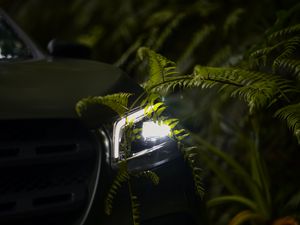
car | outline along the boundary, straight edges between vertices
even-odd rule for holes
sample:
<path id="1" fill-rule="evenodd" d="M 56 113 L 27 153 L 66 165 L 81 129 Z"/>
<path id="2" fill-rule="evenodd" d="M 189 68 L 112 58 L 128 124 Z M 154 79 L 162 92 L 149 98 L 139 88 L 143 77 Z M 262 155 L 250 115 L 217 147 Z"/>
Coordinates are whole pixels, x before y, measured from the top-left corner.
<path id="1" fill-rule="evenodd" d="M 118 171 L 118 166 L 122 159 L 119 149 L 119 144 L 125 120 L 101 105 L 91 105 L 81 118 L 75 113 L 75 106 L 78 101 L 89 96 L 100 96 L 122 92 L 134 93 L 136 97 L 144 90 L 130 78 L 130 77 L 117 67 L 88 59 L 76 59 L 76 46 L 52 42 L 52 54 L 43 52 L 1 9 L 0 14 L 0 91 L 0 218 L 0 225 L 92 225 L 133 224 L 128 189 L 125 185 L 121 187 L 113 203 L 112 215 L 108 216 L 104 211 L 104 201 Z M 138 196 L 141 224 L 149 225 L 188 224 L 197 224 L 204 220 L 203 201 L 195 194 L 192 173 L 176 145 L 170 139 L 160 142 L 161 146 L 153 141 L 150 147 L 144 143 L 135 146 L 135 155 L 128 159 L 128 166 L 131 173 L 142 171 L 153 171 L 160 177 L 159 185 L 153 185 L 148 178 L 134 178 L 132 182 L 133 192 Z M 150 122 L 141 115 L 141 109 L 129 112 L 128 116 L 134 116 L 135 124 Z M 77 54 L 78 58 L 87 54 L 82 47 L 84 54 Z M 64 58 L 69 56 L 74 58 Z"/>

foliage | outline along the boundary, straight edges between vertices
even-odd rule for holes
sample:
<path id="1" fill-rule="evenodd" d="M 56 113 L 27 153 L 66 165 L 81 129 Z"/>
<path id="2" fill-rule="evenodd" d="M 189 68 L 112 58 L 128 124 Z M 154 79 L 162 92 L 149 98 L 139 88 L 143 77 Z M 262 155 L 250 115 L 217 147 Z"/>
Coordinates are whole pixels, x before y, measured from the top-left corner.
<path id="1" fill-rule="evenodd" d="M 94 51 L 94 59 L 114 63 L 144 85 L 147 91 L 132 105 L 128 107 L 128 96 L 117 95 L 109 97 L 89 97 L 77 104 L 77 111 L 81 112 L 89 104 L 105 104 L 123 115 L 144 99 L 142 107 L 150 109 L 155 105 L 156 110 L 148 112 L 148 116 L 158 121 L 166 106 L 160 102 L 160 96 L 173 93 L 166 99 L 177 106 L 174 111 L 182 122 L 206 142 L 190 148 L 184 145 L 183 152 L 193 171 L 196 187 L 199 193 L 203 193 L 203 186 L 209 186 L 206 190 L 206 198 L 226 196 L 227 207 L 218 206 L 210 208 L 215 223 L 223 224 L 231 219 L 231 224 L 240 224 L 250 219 L 260 223 L 261 214 L 274 220 L 274 225 L 295 221 L 299 207 L 299 193 L 295 188 L 300 185 L 296 178 L 299 174 L 297 167 L 298 146 L 280 121 L 284 121 L 299 142 L 299 4 L 296 0 L 282 1 L 261 0 L 247 2 L 239 0 L 219 1 L 195 1 L 167 0 L 163 2 L 157 0 L 149 1 L 132 0 L 124 1 L 94 0 L 88 1 L 76 0 L 71 3 L 54 0 L 47 2 L 37 0 L 19 1 L 3 0 L 1 4 L 17 21 L 27 31 L 43 46 L 53 37 L 82 42 L 92 47 Z M 249 204 L 236 204 L 236 197 L 228 204 L 228 195 L 242 197 Z M 208 171 L 201 169 L 201 162 L 217 175 L 218 181 Z M 250 182 L 258 185 L 259 189 L 250 187 L 243 183 Z M 270 176 L 269 182 L 264 170 L 264 160 Z M 133 193 L 132 206 L 137 206 L 137 198 Z M 68 21 L 68 26 L 62 29 L 60 21 Z M 130 182 L 130 174 L 127 181 L 119 180 L 120 185 Z M 267 195 L 268 190 L 273 199 L 270 204 Z M 226 157 L 213 149 L 224 150 Z M 258 210 L 254 210 L 253 204 L 263 210 L 257 214 Z M 147 174 L 151 180 L 156 181 L 155 175 Z M 145 69 L 151 74 L 149 83 Z M 169 120 L 174 126 L 179 120 Z M 242 174 L 251 176 L 248 182 Z M 277 12 L 277 19 L 274 24 L 275 12 Z M 113 191 L 111 202 L 116 197 Z M 241 193 L 241 188 L 245 189 L 247 193 Z M 116 183 L 115 191 L 120 188 Z M 276 209 L 275 204 L 282 206 Z M 293 216 L 284 220 L 287 215 Z M 139 215 L 136 210 L 133 215 Z M 288 200 L 289 204 L 283 207 Z M 156 54 L 158 50 L 162 55 Z"/>
<path id="2" fill-rule="evenodd" d="M 116 112 L 121 116 L 126 112 L 128 111 L 128 98 L 133 94 L 127 93 L 116 93 L 118 94 L 114 94 L 105 96 L 98 96 L 88 97 L 80 100 L 76 105 L 76 111 L 79 116 L 81 116 L 83 111 L 87 108 L 88 105 L 95 104 L 101 104 L 105 105 L 109 107 Z"/>
<path id="3" fill-rule="evenodd" d="M 261 119 L 266 119 L 270 112 L 276 117 L 285 120 L 299 142 L 299 126 L 300 122 L 298 64 L 299 38 L 298 24 L 285 28 L 267 34 L 265 38 L 266 42 L 259 48 L 255 47 L 236 67 L 219 67 L 195 66 L 193 74 L 181 75 L 174 73 L 170 76 L 165 76 L 163 66 L 168 60 L 148 49 L 142 49 L 150 52 L 148 61 L 152 71 L 160 71 L 161 78 L 159 83 L 148 83 L 148 89 L 154 92 L 184 90 L 188 88 L 213 88 L 229 97 L 235 97 L 241 99 L 248 105 L 250 122 L 251 126 L 247 128 L 252 130 L 254 137 L 243 137 L 242 132 L 235 134 L 237 140 L 244 142 L 244 148 L 249 154 L 251 173 L 227 153 L 208 143 L 197 135 L 192 135 L 196 145 L 187 149 L 199 158 L 215 173 L 222 183 L 231 194 L 218 196 L 208 201 L 207 206 L 214 207 L 220 204 L 239 203 L 242 207 L 230 220 L 229 224 L 241 224 L 249 220 L 259 224 L 265 224 L 273 220 L 276 225 L 281 219 L 274 219 L 275 213 L 281 214 L 277 207 L 284 209 L 290 202 L 298 202 L 298 195 L 293 195 L 283 201 L 281 206 L 272 198 L 271 186 L 267 168 L 262 156 L 261 147 Z M 231 176 L 224 172 L 221 166 L 217 164 L 211 154 L 218 157 L 231 168 L 238 177 L 233 177 L 239 181 L 234 183 Z M 294 214 L 290 208 L 291 217 L 295 224 L 298 214 Z M 151 57 L 158 58 L 159 63 L 153 64 Z M 248 191 L 241 192 L 241 186 Z M 297 209 L 297 203 L 293 209 Z"/>
<path id="4" fill-rule="evenodd" d="M 293 132 L 297 138 L 299 143 L 300 143 L 300 124 L 299 120 L 300 116 L 300 103 L 296 103 L 298 104 L 294 104 L 286 106 L 287 107 L 282 108 L 276 112 L 275 116 L 287 121 L 288 126 Z"/>
<path id="5" fill-rule="evenodd" d="M 133 127 L 133 122 L 126 116 L 132 108 L 136 108 L 139 98 L 129 106 L 127 101 L 132 94 L 126 93 L 117 93 L 111 95 L 90 97 L 80 100 L 76 106 L 76 110 L 79 116 L 81 116 L 83 111 L 85 111 L 90 104 L 98 104 L 107 106 L 116 112 L 120 116 L 126 118 L 125 132 L 125 137 L 120 144 L 122 153 L 126 157 L 118 162 L 118 172 L 113 181 L 107 195 L 105 202 L 105 210 L 106 214 L 111 215 L 113 208 L 113 204 L 118 192 L 124 184 L 127 184 L 130 199 L 133 225 L 137 225 L 140 224 L 140 218 L 138 198 L 134 193 L 131 181 L 131 177 L 145 177 L 150 179 L 154 185 L 159 185 L 159 177 L 152 171 L 148 171 L 130 172 L 127 165 L 127 161 L 131 152 L 131 143 L 140 137 L 139 135 L 141 130 Z M 179 122 L 178 119 L 173 118 L 169 118 L 163 115 L 163 114 L 166 109 L 164 102 L 159 101 L 160 95 L 155 93 L 147 92 L 147 88 L 145 93 L 140 96 L 144 98 L 139 107 L 144 108 L 144 115 L 152 120 L 168 126 L 171 130 L 169 136 L 178 142 L 178 146 L 184 145 L 180 142 L 189 134 L 183 129 L 179 129 L 177 126 Z M 157 80 L 165 70 L 169 71 L 169 68 L 164 67 L 170 63 L 165 57 L 160 57 L 154 62 L 150 62 L 152 65 L 159 66 L 161 70 L 150 70 L 150 72 L 154 74 L 150 77 L 154 79 L 151 84 L 161 83 Z M 203 196 L 203 190 L 199 171 L 201 171 L 194 162 L 191 154 L 186 154 L 193 167 L 193 172 L 195 179 L 196 189 L 199 195 Z"/>
<path id="6" fill-rule="evenodd" d="M 152 71 L 150 74 L 154 74 L 157 78 L 160 73 L 160 79 L 156 79 L 152 84 L 152 75 L 150 75 L 150 82 L 146 83 L 152 89 L 156 91 L 165 90 L 174 90 L 177 88 L 208 88 L 217 87 L 218 90 L 229 96 L 239 98 L 248 104 L 250 114 L 265 108 L 269 108 L 274 105 L 286 102 L 284 108 L 273 113 L 280 118 L 286 119 L 289 126 L 294 132 L 294 135 L 299 139 L 299 128 L 300 118 L 298 113 L 299 109 L 298 103 L 289 107 L 290 102 L 300 101 L 298 97 L 299 92 L 298 88 L 299 82 L 293 79 L 298 77 L 298 60 L 292 59 L 297 56 L 300 46 L 298 42 L 299 36 L 297 25 L 280 30 L 270 34 L 265 39 L 271 40 L 275 46 L 285 45 L 284 47 L 277 50 L 275 54 L 271 54 L 267 47 L 251 52 L 249 58 L 240 64 L 241 68 L 227 67 L 219 67 L 195 66 L 193 74 L 189 75 L 179 75 L 175 72 L 170 74 L 164 71 L 170 69 L 165 67 L 169 61 L 157 53 L 156 56 L 152 50 L 143 48 L 143 52 L 147 50 L 149 59 L 149 66 Z M 288 70 L 292 78 L 286 76 L 284 72 L 280 73 L 280 68 L 295 68 Z M 289 66 L 283 66 L 282 60 L 289 60 Z M 292 36 L 288 39 L 281 41 L 282 37 Z M 268 65 L 271 70 L 267 70 Z M 264 57 L 263 61 L 259 60 Z M 255 66 L 252 62 L 255 61 Z"/>

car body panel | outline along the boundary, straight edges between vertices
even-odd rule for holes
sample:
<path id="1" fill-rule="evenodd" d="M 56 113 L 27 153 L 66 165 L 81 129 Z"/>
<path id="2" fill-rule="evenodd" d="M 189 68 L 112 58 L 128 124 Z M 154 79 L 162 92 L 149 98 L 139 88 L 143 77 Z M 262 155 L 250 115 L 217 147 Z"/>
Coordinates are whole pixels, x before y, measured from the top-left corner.
<path id="1" fill-rule="evenodd" d="M 112 93 L 121 92 L 138 92 L 142 89 L 119 69 L 107 64 L 94 61 L 67 59 L 59 59 L 55 60 L 49 59 L 44 60 L 21 62 L 0 63 L 0 103 L 1 105 L 0 118 L 5 119 L 32 118 L 72 118 L 76 117 L 75 108 L 76 103 L 81 99 L 90 96 L 99 96 Z"/>

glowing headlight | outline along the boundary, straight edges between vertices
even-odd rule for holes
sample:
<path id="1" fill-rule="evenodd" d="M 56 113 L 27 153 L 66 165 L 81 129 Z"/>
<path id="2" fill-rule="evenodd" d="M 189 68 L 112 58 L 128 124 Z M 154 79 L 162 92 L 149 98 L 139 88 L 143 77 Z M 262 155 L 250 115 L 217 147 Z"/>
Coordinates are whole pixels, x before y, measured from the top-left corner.
<path id="1" fill-rule="evenodd" d="M 158 122 L 148 121 L 147 122 L 143 122 L 142 131 L 142 135 L 145 140 L 148 140 L 155 141 L 158 139 L 163 138 L 169 135 L 171 130 L 170 127 L 164 124 L 159 124 Z"/>
<path id="2" fill-rule="evenodd" d="M 121 150 L 122 143 L 124 142 L 126 126 L 128 126 L 128 122 L 132 123 L 129 129 L 135 130 L 136 134 L 139 138 L 132 140 L 128 148 L 129 149 L 126 156 L 128 159 L 137 157 L 141 155 L 155 151 L 161 148 L 170 140 L 169 135 L 171 131 L 170 127 L 164 124 L 162 124 L 155 122 L 144 116 L 144 110 L 139 110 L 130 114 L 126 117 L 120 119 L 116 122 L 114 126 L 113 137 L 113 155 L 114 159 L 121 160 L 125 158 L 124 148 L 122 152 Z"/>

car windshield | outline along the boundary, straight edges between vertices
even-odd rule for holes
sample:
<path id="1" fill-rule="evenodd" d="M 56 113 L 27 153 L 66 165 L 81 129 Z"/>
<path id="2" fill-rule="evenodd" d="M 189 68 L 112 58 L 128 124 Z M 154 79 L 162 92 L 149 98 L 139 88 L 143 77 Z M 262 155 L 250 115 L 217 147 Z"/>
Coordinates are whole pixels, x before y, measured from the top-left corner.
<path id="1" fill-rule="evenodd" d="M 32 55 L 30 51 L 23 41 L 19 38 L 16 34 L 9 26 L 5 20 L 0 16 L 0 61 L 14 60 L 21 59 L 28 59 L 32 58 Z"/>

